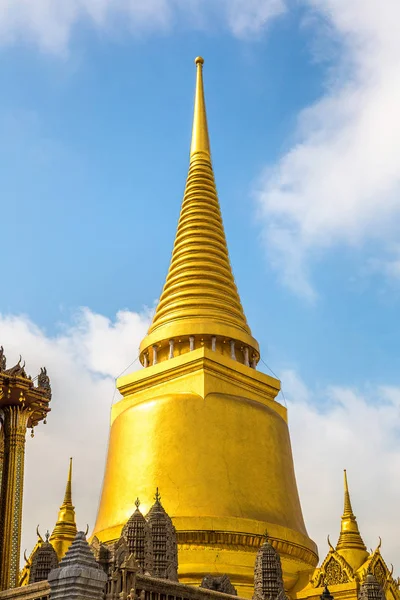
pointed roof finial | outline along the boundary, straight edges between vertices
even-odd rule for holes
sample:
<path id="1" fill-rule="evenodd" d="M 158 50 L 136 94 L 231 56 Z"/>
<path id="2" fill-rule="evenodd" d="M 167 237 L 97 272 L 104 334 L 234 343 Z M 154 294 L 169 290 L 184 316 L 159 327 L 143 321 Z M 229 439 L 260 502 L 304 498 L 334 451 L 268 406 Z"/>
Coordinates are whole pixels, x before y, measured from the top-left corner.
<path id="1" fill-rule="evenodd" d="M 140 506 L 140 501 L 138 497 L 137 497 L 135 501 L 135 505 L 138 510 Z"/>
<path id="2" fill-rule="evenodd" d="M 71 505 L 72 503 L 72 463 L 73 459 L 74 458 L 70 457 L 69 461 L 69 468 L 67 481 L 64 498 L 64 502 L 65 506 L 67 504 Z"/>
<path id="3" fill-rule="evenodd" d="M 202 72 L 204 61 L 203 57 L 196 57 L 195 62 L 197 69 L 197 76 L 195 97 L 192 136 L 190 155 L 191 157 L 197 153 L 204 153 L 209 157 L 211 156 L 206 110 L 204 93 L 203 76 Z"/>
<path id="4" fill-rule="evenodd" d="M 161 494 L 159 493 L 159 489 L 157 486 L 156 491 L 154 498 L 155 502 L 160 503 L 161 499 Z"/>
<path id="5" fill-rule="evenodd" d="M 360 534 L 356 518 L 353 512 L 350 496 L 347 478 L 347 473 L 344 469 L 344 508 L 341 520 L 341 530 L 336 550 L 340 552 L 351 566 L 356 569 L 368 558 L 368 553 Z"/>
<path id="6" fill-rule="evenodd" d="M 155 351 L 155 348 L 166 348 L 171 340 L 183 338 L 182 343 L 193 350 L 190 340 L 198 336 L 216 336 L 246 349 L 254 367 L 259 359 L 259 345 L 252 335 L 246 319 L 232 272 L 212 166 L 203 81 L 203 59 L 197 56 L 196 60 L 196 86 L 189 170 L 168 274 L 150 327 L 140 346 L 140 359 L 142 364 L 157 364 L 172 357 L 168 353 Z"/>
<path id="7" fill-rule="evenodd" d="M 345 468 L 344 470 L 344 509 L 343 516 L 349 516 L 353 515 L 354 517 L 353 513 L 350 497 L 348 486 L 347 476 L 347 472 Z"/>

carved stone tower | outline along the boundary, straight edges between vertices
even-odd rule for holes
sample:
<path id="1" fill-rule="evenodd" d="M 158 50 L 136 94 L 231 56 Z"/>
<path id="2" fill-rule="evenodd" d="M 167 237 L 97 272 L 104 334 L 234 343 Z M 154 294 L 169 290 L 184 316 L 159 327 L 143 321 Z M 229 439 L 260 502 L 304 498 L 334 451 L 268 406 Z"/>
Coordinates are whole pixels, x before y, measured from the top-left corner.
<path id="1" fill-rule="evenodd" d="M 135 503 L 136 509 L 122 530 L 122 536 L 125 540 L 130 554 L 133 554 L 139 568 L 139 573 L 151 573 L 153 569 L 153 547 L 150 526 L 145 518 L 139 509 L 140 503 L 138 498 Z"/>
<path id="2" fill-rule="evenodd" d="M 267 539 L 258 551 L 256 559 L 254 574 L 254 593 L 253 600 L 286 600 L 283 582 L 281 562 L 279 555 L 275 549 Z"/>
<path id="3" fill-rule="evenodd" d="M 178 567 L 176 532 L 171 519 L 164 509 L 161 503 L 161 498 L 157 488 L 155 498 L 155 502 L 146 517 L 150 528 L 152 543 L 153 557 L 152 574 L 154 577 L 178 581 L 177 571 Z"/>
<path id="4" fill-rule="evenodd" d="M 150 508 L 150 491 L 158 485 L 163 492 L 163 502 L 176 527 L 179 556 L 179 578 L 181 582 L 198 585 L 206 575 L 227 574 L 240 596 L 252 596 L 254 560 L 267 527 L 272 545 L 281 553 L 284 582 L 289 590 L 298 579 L 298 572 L 314 567 L 318 561 L 316 546 L 307 535 L 297 491 L 287 419 L 287 409 L 275 400 L 281 386 L 279 381 L 257 370 L 259 347 L 246 320 L 231 268 L 212 166 L 203 85 L 203 59 L 196 58 L 197 79 L 189 170 L 169 271 L 152 324 L 140 347 L 140 360 L 144 369 L 119 379 L 117 383 L 122 399 L 113 406 L 108 454 L 102 494 L 94 532 L 101 542 L 117 540 L 131 512 L 131 491 L 136 489 L 145 507 Z"/>
<path id="5" fill-rule="evenodd" d="M 49 541 L 49 533 L 47 533 L 45 541 L 41 543 L 32 556 L 32 561 L 30 566 L 29 583 L 35 583 L 40 581 L 47 580 L 50 571 L 58 567 L 58 559 L 57 554 Z"/>
<path id="6" fill-rule="evenodd" d="M 358 599 L 361 600 L 386 600 L 384 591 L 382 587 L 375 577 L 372 573 L 368 573 L 365 578 L 360 588 Z"/>
<path id="7" fill-rule="evenodd" d="M 40 421 L 45 420 L 50 409 L 51 391 L 49 379 L 45 369 L 42 369 L 37 379 L 37 387 L 27 374 L 21 360 L 12 368 L 6 370 L 6 362 L 2 346 L 0 352 L 0 418 L 4 448 L 2 464 L 0 470 L 2 474 L 1 481 L 0 504 L 0 590 L 16 587 L 18 583 L 22 512 L 24 471 L 25 441 L 27 428 L 31 429 L 31 434 L 33 437 L 33 429 Z"/>

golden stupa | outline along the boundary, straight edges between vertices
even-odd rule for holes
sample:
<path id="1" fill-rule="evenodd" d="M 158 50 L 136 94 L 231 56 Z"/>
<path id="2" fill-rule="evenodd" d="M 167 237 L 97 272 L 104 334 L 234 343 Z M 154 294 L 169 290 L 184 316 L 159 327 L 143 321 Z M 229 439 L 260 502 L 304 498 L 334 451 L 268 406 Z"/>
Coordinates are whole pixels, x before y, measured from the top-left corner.
<path id="1" fill-rule="evenodd" d="M 251 596 L 255 555 L 266 531 L 281 555 L 286 588 L 293 588 L 301 571 L 313 569 L 318 561 L 316 544 L 307 536 L 297 489 L 287 419 L 287 411 L 276 399 L 281 382 L 256 370 L 259 359 L 259 347 L 251 332 L 244 313 L 231 269 L 212 166 L 202 78 L 203 58 L 196 58 L 197 78 L 189 171 L 169 271 L 152 324 L 140 347 L 142 370 L 120 378 L 116 384 L 123 398 L 113 406 L 108 453 L 102 493 L 93 535 L 102 541 L 116 540 L 134 508 L 134 500 L 138 495 L 145 507 L 150 507 L 156 486 L 160 489 L 164 504 L 178 532 L 179 558 L 179 581 L 198 585 L 205 574 L 227 574 L 240 595 Z"/>

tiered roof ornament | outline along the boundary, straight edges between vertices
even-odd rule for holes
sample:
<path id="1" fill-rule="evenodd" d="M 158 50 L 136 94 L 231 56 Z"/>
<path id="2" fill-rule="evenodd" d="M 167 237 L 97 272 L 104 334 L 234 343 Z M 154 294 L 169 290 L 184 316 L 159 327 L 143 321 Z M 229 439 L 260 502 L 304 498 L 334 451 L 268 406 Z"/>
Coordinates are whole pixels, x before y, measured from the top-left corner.
<path id="1" fill-rule="evenodd" d="M 61 562 L 58 568 L 50 572 L 48 579 L 51 591 L 50 596 L 52 600 L 65 600 L 65 598 L 77 600 L 103 600 L 104 596 L 104 590 L 107 579 L 107 576 L 97 563 L 93 554 L 86 540 L 86 536 L 84 532 L 78 532 L 75 538 Z"/>
<path id="2" fill-rule="evenodd" d="M 130 554 L 133 554 L 139 568 L 139 573 L 151 573 L 153 570 L 153 547 L 150 526 L 139 509 L 140 505 L 139 497 L 135 502 L 136 509 L 122 530 L 122 536 L 125 540 Z"/>
<path id="3" fill-rule="evenodd" d="M 286 596 L 284 588 L 280 556 L 266 536 L 266 539 L 258 551 L 255 564 L 254 579 L 254 591 L 253 600 L 286 600 Z"/>
<path id="4" fill-rule="evenodd" d="M 152 575 L 155 577 L 177 581 L 178 560 L 177 549 L 176 531 L 171 519 L 165 510 L 161 503 L 161 496 L 157 487 L 155 497 L 155 501 L 147 515 L 146 518 L 150 528 L 152 543 L 153 556 Z"/>

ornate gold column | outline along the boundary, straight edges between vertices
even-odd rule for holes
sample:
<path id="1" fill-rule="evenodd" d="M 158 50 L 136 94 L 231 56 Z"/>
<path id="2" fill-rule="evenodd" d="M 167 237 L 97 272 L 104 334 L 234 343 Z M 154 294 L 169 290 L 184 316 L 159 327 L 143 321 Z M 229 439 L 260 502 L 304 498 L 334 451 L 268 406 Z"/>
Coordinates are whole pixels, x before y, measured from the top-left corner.
<path id="1" fill-rule="evenodd" d="M 4 451 L 4 434 L 2 420 L 1 415 L 0 417 L 0 506 L 1 504 L 1 500 L 2 494 L 1 496 L 2 476 L 3 471 Z"/>
<path id="2" fill-rule="evenodd" d="M 2 497 L 0 532 L 0 589 L 7 589 L 18 585 L 20 542 L 20 535 L 22 519 L 22 502 L 24 467 L 25 439 L 26 430 L 30 413 L 29 409 L 22 409 L 16 406 L 4 407 L 4 463 L 1 499 Z"/>
<path id="3" fill-rule="evenodd" d="M 7 369 L 3 350 L 0 346 L 0 413 L 1 417 L 4 447 L 3 452 L 0 500 L 0 591 L 18 586 L 23 496 L 25 441 L 27 427 L 32 430 L 40 421 L 45 420 L 50 409 L 51 389 L 46 369 L 42 369 L 37 378 L 37 386 L 25 370 L 25 364 L 21 365 L 21 358 L 14 367 Z"/>

